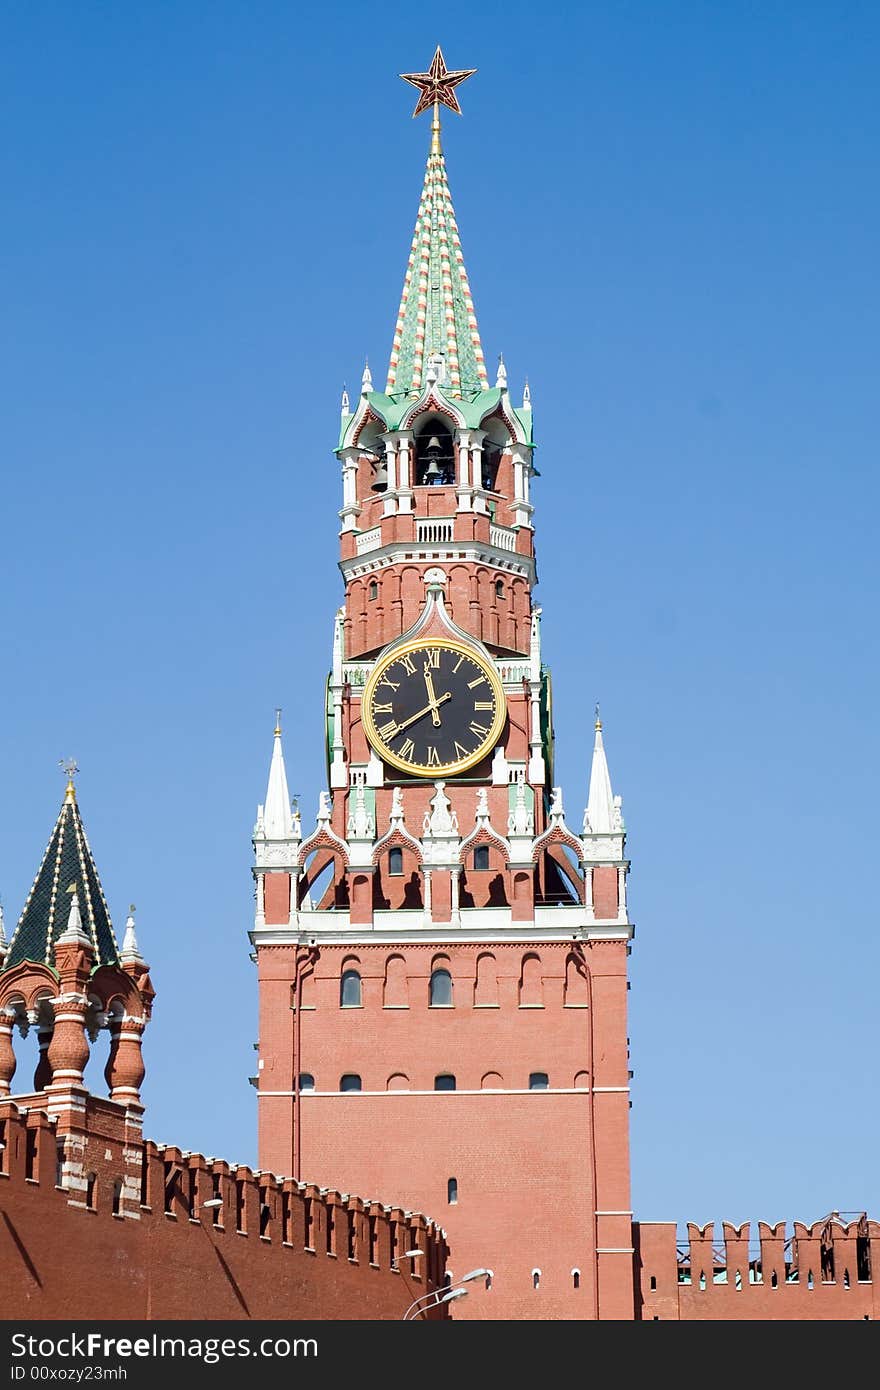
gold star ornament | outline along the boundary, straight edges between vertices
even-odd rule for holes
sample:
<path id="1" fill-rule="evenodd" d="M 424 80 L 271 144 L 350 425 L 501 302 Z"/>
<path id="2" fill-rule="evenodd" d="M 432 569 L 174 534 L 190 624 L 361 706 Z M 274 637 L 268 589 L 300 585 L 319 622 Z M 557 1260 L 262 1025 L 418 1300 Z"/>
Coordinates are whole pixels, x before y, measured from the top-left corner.
<path id="1" fill-rule="evenodd" d="M 413 113 L 414 118 L 427 108 L 441 103 L 460 115 L 461 109 L 454 89 L 477 71 L 477 69 L 453 71 L 447 69 L 441 49 L 438 45 L 428 72 L 399 74 L 402 79 L 419 89 L 420 94 Z"/>

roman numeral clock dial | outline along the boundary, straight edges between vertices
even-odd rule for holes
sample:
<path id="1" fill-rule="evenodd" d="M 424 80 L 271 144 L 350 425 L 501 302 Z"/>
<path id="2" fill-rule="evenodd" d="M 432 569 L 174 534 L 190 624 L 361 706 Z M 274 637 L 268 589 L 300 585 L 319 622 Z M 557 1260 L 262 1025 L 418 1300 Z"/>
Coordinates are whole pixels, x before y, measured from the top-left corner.
<path id="1" fill-rule="evenodd" d="M 398 769 L 416 776 L 434 777 L 455 775 L 474 766 L 491 750 L 502 732 L 507 712 L 501 680 L 491 663 L 465 644 L 449 639 L 415 639 L 381 657 L 365 685 L 361 715 L 368 740 L 383 760 Z"/>

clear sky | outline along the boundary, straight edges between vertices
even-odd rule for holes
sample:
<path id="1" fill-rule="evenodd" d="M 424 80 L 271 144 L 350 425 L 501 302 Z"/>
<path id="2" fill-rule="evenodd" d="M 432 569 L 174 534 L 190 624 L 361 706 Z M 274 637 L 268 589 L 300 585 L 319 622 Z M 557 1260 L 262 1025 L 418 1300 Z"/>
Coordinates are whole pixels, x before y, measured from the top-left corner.
<path id="1" fill-rule="evenodd" d="M 58 759 L 76 756 L 80 805 L 119 935 L 131 900 L 159 996 L 145 1042 L 147 1134 L 234 1161 L 256 1163 L 256 977 L 247 936 L 253 914 L 250 834 L 267 779 L 275 704 L 283 706 L 288 775 L 310 825 L 324 781 L 322 699 L 341 584 L 336 562 L 341 483 L 334 455 L 342 383 L 357 391 L 365 355 L 383 379 L 429 142 L 429 120 L 410 120 L 415 94 L 396 74 L 425 67 L 439 41 L 450 67 L 477 67 L 443 129 L 449 176 L 487 362 L 503 351 L 514 393 L 530 379 L 539 445 L 534 493 L 545 657 L 553 669 L 558 777 L 575 828 L 587 797 L 593 702 L 600 700 L 614 790 L 623 794 L 631 870 L 632 1205 L 643 1220 L 816 1220 L 833 1208 L 880 1215 L 875 807 L 878 764 L 877 526 L 878 116 L 879 9 L 874 3 L 560 3 L 333 4 L 33 0 L 4 7 L 0 53 L 2 327 L 0 333 L 1 570 L 0 893 L 13 928 L 64 794 Z M 19 1046 L 23 1078 L 33 1064 L 34 1038 Z"/>

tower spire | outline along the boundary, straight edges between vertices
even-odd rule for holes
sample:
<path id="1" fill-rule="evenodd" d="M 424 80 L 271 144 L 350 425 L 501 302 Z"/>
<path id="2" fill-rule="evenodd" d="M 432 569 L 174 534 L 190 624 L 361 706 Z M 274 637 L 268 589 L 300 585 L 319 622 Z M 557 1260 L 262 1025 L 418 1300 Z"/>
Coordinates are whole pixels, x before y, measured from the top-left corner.
<path id="1" fill-rule="evenodd" d="M 596 834 L 609 833 L 618 828 L 615 823 L 619 818 L 619 809 L 615 805 L 602 735 L 602 724 L 597 703 L 595 714 L 595 737 L 590 779 L 588 802 L 586 810 L 584 830 Z"/>
<path id="2" fill-rule="evenodd" d="M 440 105 L 462 114 L 454 89 L 477 70 L 448 71 L 439 45 L 428 72 L 401 74 L 403 79 L 420 89 L 414 117 L 430 107 L 433 111 L 431 144 L 390 357 L 386 392 L 421 392 L 424 383 L 428 359 L 440 357 L 445 367 L 440 381 L 453 396 L 468 396 L 489 388 L 485 363 L 446 173 L 440 135 Z"/>
<path id="3" fill-rule="evenodd" d="M 282 746 L 281 731 L 281 710 L 276 708 L 273 748 L 263 818 L 263 826 L 266 839 L 281 840 L 290 838 L 293 833 L 293 825 L 290 799 Z"/>

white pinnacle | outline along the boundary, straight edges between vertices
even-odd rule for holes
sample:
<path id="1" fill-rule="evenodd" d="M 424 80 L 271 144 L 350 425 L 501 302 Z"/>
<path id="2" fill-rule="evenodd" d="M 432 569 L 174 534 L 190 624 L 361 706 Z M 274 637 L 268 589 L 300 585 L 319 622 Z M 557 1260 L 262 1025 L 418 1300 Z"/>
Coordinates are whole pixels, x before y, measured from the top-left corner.
<path id="1" fill-rule="evenodd" d="M 602 736 L 602 726 L 597 707 L 595 730 L 595 740 L 592 761 L 588 802 L 585 815 L 584 833 L 602 834 L 611 832 L 616 828 L 616 810 Z"/>
<path id="2" fill-rule="evenodd" d="M 2 951 L 8 944 L 5 932 L 4 919 L 4 910 L 2 904 L 0 904 L 0 951 Z"/>
<path id="3" fill-rule="evenodd" d="M 507 390 L 507 371 L 503 359 L 503 355 L 499 354 L 498 363 L 498 367 L 495 385 L 496 389 Z"/>
<path id="4" fill-rule="evenodd" d="M 122 949 L 120 955 L 120 959 L 123 963 L 128 962 L 144 962 L 138 944 L 135 927 L 135 906 L 131 904 L 125 927 Z"/>
<path id="5" fill-rule="evenodd" d="M 369 367 L 368 362 L 366 360 L 362 377 L 362 394 L 366 394 L 373 391 L 373 387 L 371 373 Z"/>
<path id="6" fill-rule="evenodd" d="M 91 941 L 83 928 L 79 904 L 78 895 L 75 884 L 71 884 L 68 890 L 71 894 L 71 902 L 66 927 L 58 942 L 82 942 L 91 945 Z"/>
<path id="7" fill-rule="evenodd" d="M 263 814 L 263 828 L 266 838 L 272 840 L 283 840 L 293 838 L 293 820 L 282 747 L 280 721 L 276 721 L 276 725 L 266 798 Z"/>

